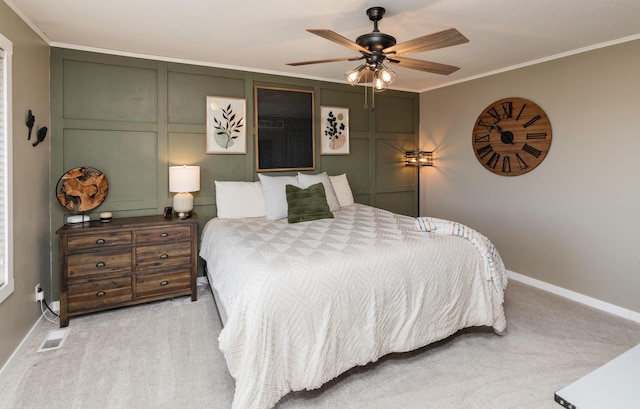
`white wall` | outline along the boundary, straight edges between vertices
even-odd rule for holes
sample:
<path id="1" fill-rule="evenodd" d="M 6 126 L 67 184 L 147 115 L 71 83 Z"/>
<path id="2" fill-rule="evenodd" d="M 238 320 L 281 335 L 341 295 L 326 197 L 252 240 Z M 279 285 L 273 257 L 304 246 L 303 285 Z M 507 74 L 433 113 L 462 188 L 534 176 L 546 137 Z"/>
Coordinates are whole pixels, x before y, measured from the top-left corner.
<path id="1" fill-rule="evenodd" d="M 457 220 L 477 229 L 489 237 L 497 247 L 509 270 L 634 311 L 640 310 L 640 39 L 464 83 L 421 93 L 421 149 L 435 150 L 436 166 L 422 170 L 422 214 Z M 494 101 L 507 97 L 528 98 L 542 107 L 551 120 L 553 139 L 548 157 L 535 169 L 524 175 L 513 177 L 498 176 L 488 171 L 476 160 L 471 143 L 471 135 L 475 120 L 484 108 Z"/>

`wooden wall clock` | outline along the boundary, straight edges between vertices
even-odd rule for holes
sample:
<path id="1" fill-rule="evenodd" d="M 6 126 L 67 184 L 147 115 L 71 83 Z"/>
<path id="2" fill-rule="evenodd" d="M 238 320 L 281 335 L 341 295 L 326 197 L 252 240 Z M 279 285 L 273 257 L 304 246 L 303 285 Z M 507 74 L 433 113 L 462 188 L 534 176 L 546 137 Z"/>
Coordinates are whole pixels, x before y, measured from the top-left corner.
<path id="1" fill-rule="evenodd" d="M 515 176 L 524 174 L 534 169 L 545 159 L 550 148 L 552 137 L 551 125 L 549 119 L 543 110 L 536 104 L 524 98 L 505 98 L 494 102 L 485 108 L 478 117 L 473 129 L 472 143 L 476 158 L 488 170 L 496 174 L 507 176 Z"/>

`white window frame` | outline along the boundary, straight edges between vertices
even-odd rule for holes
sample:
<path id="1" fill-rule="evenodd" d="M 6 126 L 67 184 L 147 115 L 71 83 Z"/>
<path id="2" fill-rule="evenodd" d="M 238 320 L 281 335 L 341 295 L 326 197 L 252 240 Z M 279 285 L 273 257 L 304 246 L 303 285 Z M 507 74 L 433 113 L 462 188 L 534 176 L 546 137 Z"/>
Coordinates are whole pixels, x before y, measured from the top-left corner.
<path id="1" fill-rule="evenodd" d="M 14 292 L 13 255 L 13 224 L 12 201 L 13 194 L 12 189 L 12 86 L 12 53 L 13 49 L 12 42 L 0 33 L 0 47 L 4 54 L 2 59 L 3 69 L 3 74 L 0 80 L 4 82 L 2 89 L 4 92 L 0 96 L 4 102 L 4 110 L 0 113 L 3 117 L 3 132 L 2 136 L 4 139 L 0 143 L 4 143 L 4 177 L 2 181 L 4 185 L 4 194 L 0 196 L 0 200 L 4 200 L 4 210 L 0 215 L 4 220 L 4 231 L 0 231 L 4 236 L 4 249 L 2 249 L 6 259 L 4 263 L 0 265 L 0 274 L 4 281 L 0 288 L 0 304 Z"/>

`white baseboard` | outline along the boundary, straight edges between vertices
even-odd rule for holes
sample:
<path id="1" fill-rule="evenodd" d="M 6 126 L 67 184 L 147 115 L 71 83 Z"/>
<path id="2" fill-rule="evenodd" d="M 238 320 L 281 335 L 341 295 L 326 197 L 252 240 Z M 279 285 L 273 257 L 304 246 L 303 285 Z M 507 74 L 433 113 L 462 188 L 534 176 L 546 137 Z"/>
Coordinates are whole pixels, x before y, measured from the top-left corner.
<path id="1" fill-rule="evenodd" d="M 568 299 L 597 309 L 618 316 L 640 323 L 640 313 L 581 294 L 573 291 L 538 280 L 512 271 L 507 270 L 508 278 L 521 282 Z"/>
<path id="2" fill-rule="evenodd" d="M 3 373 L 9 366 L 16 355 L 23 352 L 23 349 L 28 342 L 30 342 L 37 332 L 40 326 L 46 322 L 46 318 L 42 314 L 32 327 L 12 354 L 5 363 L 0 369 L 0 380 L 1 382 Z M 50 306 L 55 313 L 59 313 L 60 310 L 59 305 L 60 307 L 59 301 L 53 301 Z"/>
<path id="3" fill-rule="evenodd" d="M 0 381 L 2 381 L 4 371 L 9 367 L 12 362 L 14 357 L 19 353 L 23 353 L 23 349 L 32 339 L 38 331 L 40 327 L 43 323 L 45 319 L 42 315 L 35 323 L 12 354 L 8 359 L 4 365 L 0 369 Z"/>

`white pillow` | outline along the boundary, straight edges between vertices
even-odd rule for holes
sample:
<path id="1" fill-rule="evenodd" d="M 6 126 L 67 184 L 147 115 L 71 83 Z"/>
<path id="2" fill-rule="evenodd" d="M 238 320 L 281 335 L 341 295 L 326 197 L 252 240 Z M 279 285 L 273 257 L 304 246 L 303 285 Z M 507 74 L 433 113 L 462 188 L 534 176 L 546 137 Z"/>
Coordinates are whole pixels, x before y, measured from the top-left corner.
<path id="1" fill-rule="evenodd" d="M 231 181 L 215 181 L 217 214 L 217 217 L 223 219 L 232 219 L 250 217 L 263 217 L 266 215 L 265 210 L 265 204 L 261 184 L 259 181 L 253 182 Z"/>
<path id="2" fill-rule="evenodd" d="M 342 174 L 335 176 L 330 176 L 330 180 L 338 200 L 341 207 L 349 206 L 354 204 L 354 198 L 346 174 Z"/>
<path id="3" fill-rule="evenodd" d="M 298 173 L 298 176 L 301 188 L 305 189 L 314 184 L 321 183 L 324 185 L 327 202 L 329 206 L 330 211 L 332 212 L 340 210 L 340 204 L 337 197 L 330 179 L 326 172 L 319 174 L 308 174 Z"/>
<path id="4" fill-rule="evenodd" d="M 297 176 L 269 176 L 262 174 L 258 174 L 261 182 L 266 214 L 266 218 L 269 220 L 277 220 L 288 217 L 288 206 L 286 198 L 286 190 L 285 186 L 289 184 L 298 187 L 300 187 L 299 181 Z"/>

